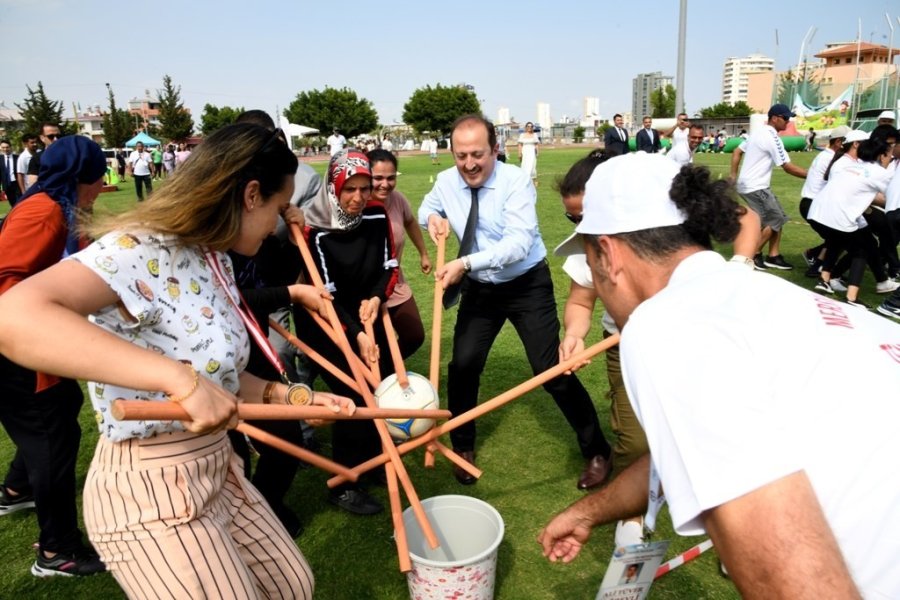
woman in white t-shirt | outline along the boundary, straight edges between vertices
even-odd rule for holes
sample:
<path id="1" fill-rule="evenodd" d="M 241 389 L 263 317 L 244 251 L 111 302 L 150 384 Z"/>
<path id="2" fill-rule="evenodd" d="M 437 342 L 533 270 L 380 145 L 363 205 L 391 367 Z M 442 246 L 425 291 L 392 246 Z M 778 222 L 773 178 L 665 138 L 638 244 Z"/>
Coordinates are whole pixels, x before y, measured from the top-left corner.
<path id="1" fill-rule="evenodd" d="M 857 158 L 853 160 L 848 153 L 834 162 L 826 176 L 829 181 L 813 200 L 808 216 L 811 227 L 825 240 L 827 248 L 820 279 L 815 286 L 817 290 L 833 294 L 830 284 L 831 274 L 837 257 L 841 251 L 846 251 L 851 259 L 846 299 L 849 304 L 868 307 L 857 298 L 867 261 L 876 280 L 876 293 L 887 293 L 897 289 L 898 284 L 886 276 L 883 263 L 879 260 L 877 245 L 867 226 L 864 215 L 871 205 L 884 206 L 884 193 L 891 178 L 885 168 L 891 158 L 891 151 L 887 144 L 880 140 L 867 139 L 861 142 L 856 150 Z"/>
<path id="2" fill-rule="evenodd" d="M 25 366 L 87 381 L 101 435 L 84 487 L 84 518 L 91 542 L 129 597 L 158 596 L 192 598 L 221 596 L 223 588 L 235 597 L 313 597 L 314 580 L 309 565 L 260 493 L 246 479 L 223 430 L 236 421 L 237 402 L 312 403 L 352 412 L 350 400 L 260 379 L 245 373 L 253 327 L 241 303 L 227 250 L 252 256 L 275 227 L 278 216 L 289 204 L 298 160 L 275 134 L 255 125 L 239 124 L 225 127 L 208 137 L 153 198 L 127 213 L 98 224 L 93 232 L 103 234 L 88 248 L 28 279 L 0 298 L 0 352 Z M 118 398 L 135 398 L 149 402 L 178 402 L 190 415 L 191 421 L 119 421 L 111 413 L 111 402 Z"/>

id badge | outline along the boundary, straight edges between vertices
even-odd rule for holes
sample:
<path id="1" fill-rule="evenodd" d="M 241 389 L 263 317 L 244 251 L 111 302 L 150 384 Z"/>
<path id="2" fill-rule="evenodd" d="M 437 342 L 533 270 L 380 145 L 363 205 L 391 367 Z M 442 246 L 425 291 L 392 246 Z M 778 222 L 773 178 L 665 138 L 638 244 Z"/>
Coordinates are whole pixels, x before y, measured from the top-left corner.
<path id="1" fill-rule="evenodd" d="M 657 570 L 664 558 L 670 541 L 658 541 L 649 543 L 618 547 L 614 551 L 595 600 L 644 600 L 648 595 Z"/>

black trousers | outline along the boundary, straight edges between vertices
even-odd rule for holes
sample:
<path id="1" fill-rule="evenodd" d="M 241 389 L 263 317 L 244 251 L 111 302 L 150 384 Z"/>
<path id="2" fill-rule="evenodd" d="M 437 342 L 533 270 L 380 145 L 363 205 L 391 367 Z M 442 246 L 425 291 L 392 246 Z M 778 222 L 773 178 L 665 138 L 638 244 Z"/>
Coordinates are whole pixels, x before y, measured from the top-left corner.
<path id="1" fill-rule="evenodd" d="M 135 186 L 136 194 L 139 202 L 144 200 L 143 188 L 146 188 L 148 195 L 152 192 L 152 175 L 133 175 Z"/>
<path id="2" fill-rule="evenodd" d="M 46 390 L 35 393 L 35 373 L 0 356 L 0 420 L 16 447 L 17 451 L 3 484 L 19 493 L 32 493 L 35 499 L 37 517 L 40 530 L 39 543 L 43 550 L 54 552 L 67 552 L 81 547 L 81 534 L 77 522 L 75 468 L 79 449 L 81 432 L 77 417 L 83 402 L 83 394 L 77 382 L 66 379 Z"/>
<path id="3" fill-rule="evenodd" d="M 557 365 L 560 327 L 550 271 L 546 262 L 542 262 L 513 281 L 500 284 L 486 284 L 469 279 L 465 280 L 454 333 L 452 359 L 448 367 L 448 407 L 455 417 L 477 406 L 480 378 L 491 346 L 506 320 L 511 322 L 523 343 L 528 361 L 535 375 Z M 611 449 L 601 430 L 595 408 L 589 394 L 575 375 L 562 375 L 544 384 L 544 388 L 553 398 L 575 433 L 583 456 L 589 458 L 599 455 L 609 458 Z M 471 422 L 452 431 L 450 435 L 454 449 L 458 451 L 474 451 L 476 435 L 475 423 Z"/>

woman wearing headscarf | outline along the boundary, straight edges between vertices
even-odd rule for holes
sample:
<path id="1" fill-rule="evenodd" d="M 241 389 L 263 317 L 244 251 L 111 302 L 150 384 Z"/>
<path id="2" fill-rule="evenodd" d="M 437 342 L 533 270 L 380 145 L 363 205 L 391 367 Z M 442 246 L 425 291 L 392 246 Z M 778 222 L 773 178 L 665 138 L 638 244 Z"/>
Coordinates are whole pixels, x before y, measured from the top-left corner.
<path id="1" fill-rule="evenodd" d="M 224 430 L 237 422 L 237 403 L 316 404 L 351 413 L 354 408 L 348 399 L 259 378 L 246 372 L 251 337 L 264 338 L 241 300 L 228 250 L 252 256 L 276 226 L 278 215 L 289 206 L 297 160 L 283 142 L 263 127 L 235 123 L 212 133 L 154 196 L 132 210 L 92 226 L 98 239 L 79 253 L 26 280 L 0 298 L 0 351 L 21 365 L 86 380 L 101 434 L 84 487 L 84 516 L 89 538 L 127 596 L 135 598 L 313 598 L 314 579 L 308 563 L 261 495 L 244 476 Z M 112 403 L 117 397 L 180 404 L 190 417 L 190 421 L 120 420 L 112 415 Z"/>
<path id="2" fill-rule="evenodd" d="M 333 296 L 335 309 L 348 338 L 366 365 L 379 363 L 382 377 L 394 372 L 379 311 L 391 294 L 398 277 L 398 267 L 388 218 L 382 203 L 371 200 L 372 180 L 369 162 L 361 152 L 344 150 L 331 157 L 325 187 L 304 211 L 306 222 L 306 238 L 317 269 L 327 289 Z M 340 464 L 354 466 L 376 455 L 380 450 L 378 435 L 372 422 L 343 420 L 335 423 L 333 430 L 333 459 Z M 306 311 L 295 311 L 295 320 L 302 339 L 346 373 L 351 371 L 342 354 L 326 333 L 313 323 Z M 349 483 L 331 490 L 328 501 L 354 514 L 376 514 L 384 507 L 360 485 Z M 325 382 L 334 393 L 351 397 L 359 405 L 363 404 L 362 397 L 328 372 L 322 372 Z M 374 339 L 365 333 L 364 323 L 374 316 Z"/>
<path id="3" fill-rule="evenodd" d="M 77 520 L 75 469 L 81 433 L 77 418 L 83 402 L 82 390 L 74 379 L 54 377 L 19 365 L 0 355 L 0 420 L 18 449 L 0 491 L 0 515 L 35 506 L 40 530 L 39 545 L 32 573 L 37 576 L 62 575 L 88 575 L 105 570 L 97 554 L 83 543 Z M 0 295 L 25 279 L 59 262 L 65 253 L 77 251 L 79 244 L 78 215 L 89 210 L 102 188 L 106 165 L 105 157 L 97 143 L 80 136 L 68 136 L 58 140 L 48 148 L 43 156 L 38 179 L 9 214 L 0 230 Z"/>

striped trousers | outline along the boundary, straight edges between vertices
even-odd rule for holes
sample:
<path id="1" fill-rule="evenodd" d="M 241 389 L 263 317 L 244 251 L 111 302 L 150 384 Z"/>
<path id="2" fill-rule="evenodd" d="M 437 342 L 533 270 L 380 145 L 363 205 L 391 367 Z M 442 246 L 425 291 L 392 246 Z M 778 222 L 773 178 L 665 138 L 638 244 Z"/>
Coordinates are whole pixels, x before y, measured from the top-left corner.
<path id="1" fill-rule="evenodd" d="M 112 443 L 101 435 L 84 488 L 84 518 L 89 538 L 103 560 L 129 598 L 173 598 L 191 600 L 214 598 L 254 599 L 259 598 L 313 598 L 314 580 L 309 564 L 258 491 L 244 477 L 240 460 L 234 456 L 225 433 L 206 435 L 178 433 Z"/>

